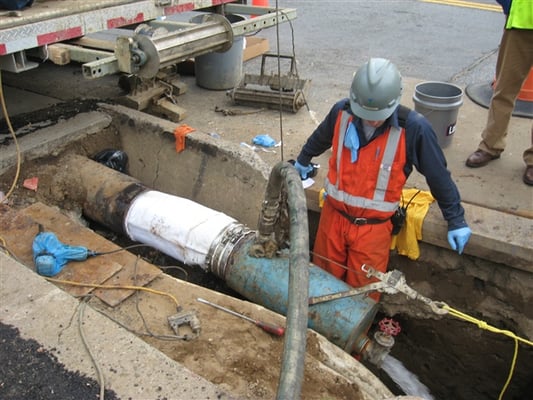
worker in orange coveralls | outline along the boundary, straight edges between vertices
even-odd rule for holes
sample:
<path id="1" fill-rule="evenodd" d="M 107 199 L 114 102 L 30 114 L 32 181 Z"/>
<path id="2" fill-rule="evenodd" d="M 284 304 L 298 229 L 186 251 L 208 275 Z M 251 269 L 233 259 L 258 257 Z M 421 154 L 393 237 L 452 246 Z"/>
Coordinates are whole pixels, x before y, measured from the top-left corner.
<path id="1" fill-rule="evenodd" d="M 374 57 L 359 68 L 353 78 L 349 98 L 341 100 L 334 105 L 326 117 L 307 140 L 294 164 L 303 180 L 314 170 L 310 160 L 331 148 L 332 152 L 325 187 L 327 195 L 322 211 L 315 240 L 313 262 L 353 287 L 360 287 L 372 282 L 361 269 L 363 263 L 385 273 L 389 259 L 393 225 L 391 219 L 400 204 L 403 187 L 414 166 L 426 179 L 432 195 L 436 199 L 448 226 L 447 238 L 451 248 L 461 254 L 471 235 L 471 231 L 464 219 L 464 212 L 458 190 L 447 168 L 446 161 L 432 127 L 427 119 L 415 111 L 400 105 L 402 86 L 401 76 L 395 65 L 388 60 Z M 379 302 L 380 292 L 373 292 L 370 296 Z"/>

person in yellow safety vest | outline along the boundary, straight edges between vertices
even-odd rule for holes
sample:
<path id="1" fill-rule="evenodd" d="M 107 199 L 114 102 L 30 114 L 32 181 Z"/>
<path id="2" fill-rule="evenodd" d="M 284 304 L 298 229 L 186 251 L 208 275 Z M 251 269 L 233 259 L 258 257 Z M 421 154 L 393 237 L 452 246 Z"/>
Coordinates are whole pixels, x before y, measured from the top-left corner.
<path id="1" fill-rule="evenodd" d="M 447 237 L 451 248 L 461 254 L 472 233 L 465 220 L 459 192 L 447 169 L 445 157 L 438 143 L 437 137 L 429 121 L 419 113 L 401 105 L 402 79 L 397 67 L 391 61 L 381 58 L 372 58 L 358 69 L 353 79 L 349 97 L 335 103 L 326 117 L 306 141 L 294 165 L 303 180 L 314 170 L 310 160 L 332 148 L 325 188 L 327 193 L 321 213 L 318 230 L 315 238 L 313 262 L 353 287 L 361 287 L 376 280 L 367 278 L 361 267 L 365 264 L 386 273 L 392 239 L 393 223 L 391 219 L 397 212 L 405 182 L 414 168 L 424 175 L 433 196 L 436 200 L 448 225 Z M 374 291 L 370 296 L 379 302 L 380 293 Z"/>
<path id="2" fill-rule="evenodd" d="M 481 134 L 482 139 L 477 150 L 468 157 L 465 164 L 472 168 L 482 167 L 494 160 L 500 158 L 501 153 L 505 150 L 509 124 L 516 100 L 523 84 L 533 67 L 533 0 L 497 0 L 501 5 L 506 17 L 505 27 L 501 38 L 496 67 L 496 77 L 486 125 Z M 522 179 L 528 185 L 533 185 L 533 125 L 531 135 L 531 147 L 524 151 L 523 157 L 526 167 Z"/>

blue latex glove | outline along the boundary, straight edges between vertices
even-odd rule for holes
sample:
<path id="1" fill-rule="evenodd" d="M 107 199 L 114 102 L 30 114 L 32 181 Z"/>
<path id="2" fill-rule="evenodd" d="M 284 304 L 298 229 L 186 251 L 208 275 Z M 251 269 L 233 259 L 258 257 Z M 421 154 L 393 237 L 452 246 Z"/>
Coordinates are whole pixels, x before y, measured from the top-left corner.
<path id="1" fill-rule="evenodd" d="M 266 134 L 262 134 L 264 135 L 257 135 L 257 136 L 253 138 L 253 143 L 264 147 L 274 147 L 276 144 L 275 140 L 268 135 Z"/>
<path id="2" fill-rule="evenodd" d="M 302 180 L 303 180 L 307 179 L 309 172 L 310 174 L 313 170 L 313 168 L 311 164 L 307 166 L 304 166 L 297 161 L 295 161 L 294 167 L 296 168 L 299 173 Z"/>
<path id="3" fill-rule="evenodd" d="M 353 163 L 357 161 L 358 157 L 358 150 L 360 145 L 357 130 L 354 124 L 350 123 L 346 131 L 345 135 L 344 146 L 349 149 L 350 149 L 351 153 L 351 162 Z"/>
<path id="4" fill-rule="evenodd" d="M 455 229 L 448 232 L 447 238 L 451 248 L 456 251 L 461 255 L 464 249 L 464 248 L 470 237 L 472 232 L 469 227 L 464 227 Z"/>

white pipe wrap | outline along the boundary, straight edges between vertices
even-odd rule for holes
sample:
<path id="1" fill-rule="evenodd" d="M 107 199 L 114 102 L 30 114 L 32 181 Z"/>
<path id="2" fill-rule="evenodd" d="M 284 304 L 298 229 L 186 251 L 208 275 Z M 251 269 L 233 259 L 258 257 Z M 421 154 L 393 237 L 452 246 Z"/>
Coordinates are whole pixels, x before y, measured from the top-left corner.
<path id="1" fill-rule="evenodd" d="M 186 199 L 155 191 L 147 191 L 136 197 L 132 203 L 125 218 L 125 229 L 127 234 L 132 240 L 146 244 L 188 265 L 198 265 L 207 270 L 207 254 L 213 243 L 226 228 L 236 222 L 236 220 L 222 213 L 213 210 Z"/>

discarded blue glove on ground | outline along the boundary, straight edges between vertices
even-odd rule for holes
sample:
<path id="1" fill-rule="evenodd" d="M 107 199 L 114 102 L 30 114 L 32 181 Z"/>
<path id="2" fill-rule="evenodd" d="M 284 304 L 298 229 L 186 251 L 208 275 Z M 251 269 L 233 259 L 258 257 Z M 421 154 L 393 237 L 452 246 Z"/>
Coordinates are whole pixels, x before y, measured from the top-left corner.
<path id="1" fill-rule="evenodd" d="M 276 144 L 275 140 L 268 135 L 266 134 L 262 134 L 264 135 L 259 135 L 253 138 L 253 143 L 264 147 L 274 147 Z"/>
<path id="2" fill-rule="evenodd" d="M 465 227 L 456 229 L 448 231 L 448 236 L 447 234 L 448 241 L 452 249 L 457 251 L 460 254 L 462 254 L 463 250 L 471 235 L 471 229 L 468 227 Z"/>
<path id="3" fill-rule="evenodd" d="M 311 164 L 307 166 L 304 166 L 297 161 L 294 164 L 294 166 L 297 170 L 300 175 L 301 179 L 303 179 L 304 180 L 308 178 L 309 172 L 310 174 L 313 170 L 313 166 Z"/>

